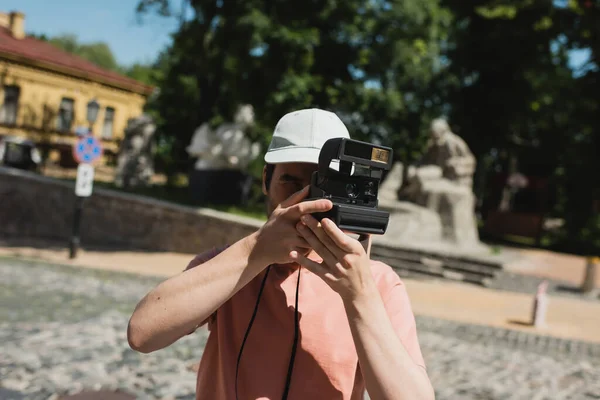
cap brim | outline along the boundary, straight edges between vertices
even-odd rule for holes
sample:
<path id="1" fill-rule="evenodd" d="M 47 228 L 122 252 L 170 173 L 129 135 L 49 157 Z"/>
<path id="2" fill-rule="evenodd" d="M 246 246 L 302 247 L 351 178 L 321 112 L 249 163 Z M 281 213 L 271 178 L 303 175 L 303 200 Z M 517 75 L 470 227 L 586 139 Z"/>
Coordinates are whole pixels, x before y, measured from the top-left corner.
<path id="1" fill-rule="evenodd" d="M 265 155 L 264 159 L 266 163 L 272 164 L 285 163 L 307 163 L 318 164 L 319 159 L 320 149 L 312 148 L 299 148 L 284 148 L 268 151 Z"/>
<path id="2" fill-rule="evenodd" d="M 281 149 L 273 150 L 266 153 L 264 158 L 265 162 L 270 164 L 293 163 L 309 163 L 318 165 L 320 149 L 310 148 L 283 148 Z M 339 172 L 339 160 L 332 160 L 329 166 L 329 168 Z"/>

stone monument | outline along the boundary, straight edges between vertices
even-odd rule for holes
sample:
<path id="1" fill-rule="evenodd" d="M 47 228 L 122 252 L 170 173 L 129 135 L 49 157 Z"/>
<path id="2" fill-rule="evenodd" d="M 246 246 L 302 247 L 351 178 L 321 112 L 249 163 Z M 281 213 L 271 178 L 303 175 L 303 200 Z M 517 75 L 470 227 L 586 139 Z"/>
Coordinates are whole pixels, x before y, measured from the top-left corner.
<path id="1" fill-rule="evenodd" d="M 197 159 L 190 175 L 190 185 L 193 197 L 200 203 L 227 204 L 245 203 L 248 198 L 252 183 L 252 177 L 246 173 L 249 164 L 260 155 L 260 143 L 252 143 L 245 133 L 254 123 L 254 113 L 252 105 L 241 105 L 235 114 L 234 122 L 222 124 L 213 130 L 208 123 L 204 123 L 195 131 L 190 144 L 186 149 L 190 157 Z M 223 181 L 229 184 L 223 185 Z M 211 190 L 206 190 L 209 186 Z"/>
<path id="2" fill-rule="evenodd" d="M 244 132 L 254 124 L 254 113 L 252 105 L 243 105 L 238 108 L 233 123 L 226 123 L 221 125 L 213 132 L 208 123 L 204 123 L 195 131 L 190 144 L 186 149 L 191 158 L 197 158 L 195 170 L 219 170 L 224 169 L 244 171 L 248 166 L 260 153 L 260 144 L 251 142 Z"/>
<path id="3" fill-rule="evenodd" d="M 472 191 L 473 177 L 476 164 L 475 158 L 464 141 L 451 131 L 446 120 L 440 118 L 433 121 L 430 128 L 430 139 L 424 155 L 416 165 L 408 167 L 406 183 L 402 182 L 403 168 L 402 163 L 396 163 L 382 184 L 380 190 L 380 208 L 390 211 L 391 215 L 388 231 L 385 236 L 395 241 L 425 243 L 436 246 L 468 247 L 472 249 L 480 245 L 475 215 L 475 197 Z"/>
<path id="4" fill-rule="evenodd" d="M 476 160 L 465 142 L 451 131 L 445 119 L 435 119 L 430 125 L 430 139 L 424 155 L 416 164 L 406 168 L 400 163 L 394 164 L 379 188 L 379 208 L 390 212 L 390 220 L 386 234 L 373 237 L 372 254 L 394 268 L 400 273 L 409 276 L 424 276 L 465 282 L 485 286 L 493 285 L 493 281 L 502 273 L 504 266 L 519 259 L 519 253 L 491 248 L 480 242 L 475 215 L 475 198 L 472 189 Z"/>
<path id="5" fill-rule="evenodd" d="M 117 161 L 117 166 L 115 176 L 115 183 L 118 187 L 129 188 L 150 185 L 154 172 L 154 168 L 153 157 L 155 145 L 153 139 L 155 133 L 156 127 L 151 117 L 147 115 L 143 115 L 139 117 L 129 120 L 128 124 L 125 130 L 124 138 L 120 146 Z"/>
<path id="6" fill-rule="evenodd" d="M 431 210 L 408 201 L 399 201 L 399 195 L 402 185 L 404 167 L 401 162 L 396 162 L 382 183 L 379 189 L 379 208 L 386 210 L 390 212 L 390 219 L 386 233 L 383 238 L 399 242 L 413 242 L 422 243 L 436 241 L 440 241 L 442 236 L 442 230 L 441 221 L 437 213 Z"/>

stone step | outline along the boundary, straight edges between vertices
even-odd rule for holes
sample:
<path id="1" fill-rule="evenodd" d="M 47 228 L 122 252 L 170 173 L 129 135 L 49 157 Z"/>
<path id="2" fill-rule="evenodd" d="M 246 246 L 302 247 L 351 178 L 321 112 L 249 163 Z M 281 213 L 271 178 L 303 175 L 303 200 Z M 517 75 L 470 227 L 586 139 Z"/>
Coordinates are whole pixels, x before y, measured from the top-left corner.
<path id="1" fill-rule="evenodd" d="M 486 287 L 490 285 L 490 279 L 484 277 L 447 271 L 441 274 L 433 273 L 422 269 L 416 268 L 393 267 L 396 272 L 403 278 L 420 279 L 439 279 L 472 284 L 474 285 Z"/>
<path id="2" fill-rule="evenodd" d="M 416 262 L 381 256 L 376 256 L 372 257 L 389 265 L 403 276 L 408 277 L 413 275 L 434 278 L 445 279 L 487 286 L 492 277 L 481 274 L 474 273 L 467 271 L 460 271 L 448 269 L 441 264 Z"/>
<path id="3" fill-rule="evenodd" d="M 390 260 L 396 260 L 397 263 L 406 263 L 427 265 L 431 269 L 435 269 L 439 271 L 448 271 L 466 274 L 476 276 L 482 276 L 486 278 L 494 278 L 499 271 L 496 267 L 490 267 L 486 265 L 481 265 L 469 262 L 454 260 L 447 257 L 443 258 L 434 256 L 420 254 L 417 252 L 413 253 L 405 250 L 375 247 L 373 247 L 372 252 L 373 258 L 379 258 L 383 257 Z"/>
<path id="4" fill-rule="evenodd" d="M 441 250 L 429 250 L 418 248 L 392 245 L 388 243 L 374 242 L 372 247 L 372 251 L 376 251 L 382 253 L 404 254 L 408 257 L 418 258 L 427 257 L 445 260 L 450 263 L 455 263 L 475 265 L 490 269 L 501 270 L 503 269 L 503 264 L 501 260 L 492 259 L 489 257 L 476 256 L 467 254 L 456 254 Z"/>
<path id="5" fill-rule="evenodd" d="M 486 274 L 492 277 L 501 272 L 503 268 L 494 265 L 480 264 L 472 262 L 456 260 L 454 259 L 448 258 L 444 260 L 445 267 L 453 269 L 463 269 L 478 273 Z"/>

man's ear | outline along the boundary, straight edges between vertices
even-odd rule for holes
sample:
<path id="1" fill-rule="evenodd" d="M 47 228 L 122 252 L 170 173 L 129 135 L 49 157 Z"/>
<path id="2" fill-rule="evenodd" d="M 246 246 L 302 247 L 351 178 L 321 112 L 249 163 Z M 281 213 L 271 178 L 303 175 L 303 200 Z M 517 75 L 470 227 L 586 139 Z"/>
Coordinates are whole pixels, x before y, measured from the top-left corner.
<path id="1" fill-rule="evenodd" d="M 267 167 L 266 164 L 263 168 L 262 177 L 262 191 L 265 196 L 266 194 L 267 196 L 268 192 L 266 185 L 266 171 Z"/>

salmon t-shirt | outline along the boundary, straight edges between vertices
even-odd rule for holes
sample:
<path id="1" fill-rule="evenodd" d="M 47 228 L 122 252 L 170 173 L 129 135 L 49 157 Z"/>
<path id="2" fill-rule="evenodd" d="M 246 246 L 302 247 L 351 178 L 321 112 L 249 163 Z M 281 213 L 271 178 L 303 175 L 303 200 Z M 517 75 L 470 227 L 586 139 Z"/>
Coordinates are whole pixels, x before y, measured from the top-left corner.
<path id="1" fill-rule="evenodd" d="M 245 344 L 239 366 L 238 385 L 238 399 L 243 400 L 279 400 L 283 393 L 293 344 L 295 319 L 294 312 L 297 279 L 300 272 L 300 281 L 298 294 L 299 336 L 288 399 L 335 400 L 363 400 L 365 386 L 342 298 L 320 278 L 304 268 L 294 268 L 287 266 L 273 266 L 270 270 L 263 290 L 255 319 Z M 263 271 L 225 303 L 208 320 L 210 332 L 198 370 L 196 398 L 200 400 L 235 400 L 235 377 L 238 353 L 255 307 L 260 286 L 266 272 Z M 415 320 L 405 286 L 392 268 L 381 262 L 371 261 L 371 271 L 395 331 L 415 363 L 426 368 L 418 341 Z M 199 267 L 222 250 L 214 249 L 196 257 L 186 268 Z"/>

